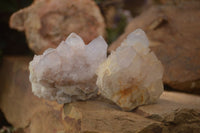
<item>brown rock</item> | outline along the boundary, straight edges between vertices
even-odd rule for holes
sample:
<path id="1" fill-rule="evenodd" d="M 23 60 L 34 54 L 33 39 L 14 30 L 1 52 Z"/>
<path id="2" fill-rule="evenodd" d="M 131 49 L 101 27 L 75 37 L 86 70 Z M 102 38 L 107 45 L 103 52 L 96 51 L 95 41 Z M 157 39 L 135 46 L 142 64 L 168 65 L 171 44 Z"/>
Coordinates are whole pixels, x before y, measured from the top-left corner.
<path id="1" fill-rule="evenodd" d="M 133 31 L 137 28 L 142 28 L 146 32 L 148 37 L 151 42 L 152 49 L 163 64 L 165 69 L 164 78 L 164 83 L 176 89 L 185 91 L 190 92 L 200 93 L 200 51 L 199 53 L 200 45 L 200 41 L 199 37 L 200 33 L 200 22 L 199 24 L 200 18 L 199 19 L 200 11 L 200 5 L 199 1 L 194 2 L 184 2 L 177 5 L 170 5 L 154 6 L 144 12 L 139 16 L 133 19 L 129 24 L 126 29 L 125 33 L 119 37 L 119 39 L 112 44 L 109 49 L 109 52 L 116 49 L 120 45 L 122 41 L 129 33 Z"/>
<path id="2" fill-rule="evenodd" d="M 200 112 L 200 97 L 198 96 L 183 93 L 173 92 L 169 92 L 165 91 L 161 96 L 157 103 L 155 104 L 143 106 L 139 107 L 135 112 L 145 117 L 153 119 L 159 121 L 163 121 L 167 115 L 174 113 L 177 110 L 188 109 L 192 109 L 199 110 Z"/>
<path id="3" fill-rule="evenodd" d="M 64 110 L 65 114 L 63 117 L 67 124 L 71 129 L 71 133 L 72 131 L 76 132 L 80 131 L 84 133 L 113 133 L 117 133 L 138 132 L 152 124 L 158 123 L 160 123 L 153 120 L 150 120 L 131 112 L 124 112 L 117 109 L 116 106 L 103 102 L 99 101 L 88 101 L 84 102 L 78 102 L 69 104 L 64 106 Z"/>
<path id="4" fill-rule="evenodd" d="M 162 133 L 175 133 L 179 132 L 184 133 L 198 133 L 200 129 L 200 97 L 198 96 L 191 95 L 182 93 L 170 92 L 164 92 L 157 104 L 155 104 L 144 106 L 139 107 L 135 112 L 140 115 L 150 119 L 151 119 L 162 122 L 158 124 L 155 124 L 155 123 L 143 129 L 140 133 L 153 133 L 157 132 Z"/>
<path id="5" fill-rule="evenodd" d="M 16 29 L 20 31 L 25 31 L 25 32 L 29 46 L 35 53 L 40 54 L 47 48 L 54 48 L 72 32 L 79 34 L 83 38 L 86 43 L 90 42 L 91 40 L 100 35 L 104 35 L 105 26 L 103 18 L 97 6 L 93 0 L 35 0 L 32 5 L 17 12 L 12 15 L 10 19 L 10 27 Z"/>
<path id="6" fill-rule="evenodd" d="M 183 109 L 181 110 L 177 110 L 172 113 L 168 114 L 164 120 L 163 119 L 162 124 L 153 124 L 147 127 L 138 133 L 156 133 L 154 132 L 163 133 L 199 133 L 200 129 L 200 111 L 193 110 L 187 109 Z"/>
<path id="7" fill-rule="evenodd" d="M 1 82 L 0 87 L 0 108 L 4 114 L 9 123 L 10 123 L 16 128 L 21 128 L 26 130 L 26 132 L 35 133 L 55 133 L 55 131 L 66 131 L 60 115 L 61 113 L 62 106 L 54 102 L 51 102 L 40 99 L 33 95 L 31 91 L 31 86 L 29 82 L 29 77 L 28 64 L 31 58 L 27 57 L 7 57 L 3 59 L 3 63 L 0 68 L 0 72 L 1 74 L 0 78 Z"/>

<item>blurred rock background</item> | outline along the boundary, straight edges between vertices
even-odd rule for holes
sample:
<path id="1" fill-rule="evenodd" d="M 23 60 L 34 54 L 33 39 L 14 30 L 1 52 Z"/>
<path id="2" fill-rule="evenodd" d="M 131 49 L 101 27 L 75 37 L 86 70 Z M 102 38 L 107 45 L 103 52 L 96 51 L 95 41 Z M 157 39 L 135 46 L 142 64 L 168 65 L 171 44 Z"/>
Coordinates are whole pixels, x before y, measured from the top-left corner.
<path id="1" fill-rule="evenodd" d="M 33 5 L 33 0 L 0 0 L 0 30 L 1 28 L 0 38 L 0 133 L 18 132 L 16 133 L 27 132 L 35 133 L 40 132 L 78 132 L 100 132 L 104 131 L 113 132 L 139 132 L 143 133 L 150 132 L 161 132 L 165 133 L 172 132 L 198 132 L 200 129 L 200 107 L 200 40 L 200 0 L 87 0 L 88 3 L 77 6 L 69 4 L 66 11 L 55 9 L 52 14 L 51 8 L 41 8 L 35 8 L 39 5 L 45 7 L 48 5 L 48 0 L 35 0 Z M 165 92 L 161 97 L 159 104 L 140 107 L 131 113 L 123 113 L 115 106 L 110 104 L 97 101 L 86 103 L 73 103 L 62 107 L 56 103 L 43 100 L 36 97 L 31 93 L 31 87 L 28 78 L 28 64 L 35 53 L 42 53 L 47 47 L 57 47 L 57 42 L 68 36 L 70 32 L 75 31 L 84 38 L 87 43 L 98 35 L 103 35 L 109 45 L 109 53 L 117 48 L 125 36 L 137 28 L 142 28 L 148 35 L 152 49 L 164 65 L 165 71 L 164 77 L 165 89 L 173 92 Z M 38 13 L 38 19 L 27 17 Z M 41 28 L 34 25 L 38 22 L 45 25 Z M 45 46 L 41 48 L 40 42 L 45 41 Z M 14 19 L 10 19 L 11 15 L 17 12 Z M 111 128 L 117 125 L 119 128 L 115 129 Z M 94 12 L 91 13 L 86 9 L 90 9 Z M 53 13 L 57 10 L 59 15 Z M 99 114 L 97 119 L 94 114 Z M 96 104 L 99 106 L 96 112 Z M 62 3 L 54 2 L 58 5 Z M 79 22 L 81 26 L 76 26 Z M 104 116 L 105 112 L 109 115 Z M 75 3 L 80 0 L 74 0 Z M 183 94 L 182 92 L 187 93 L 192 94 Z M 87 35 L 84 31 L 88 31 Z M 41 9 L 41 12 L 36 12 Z M 138 122 L 133 121 L 137 119 Z"/>

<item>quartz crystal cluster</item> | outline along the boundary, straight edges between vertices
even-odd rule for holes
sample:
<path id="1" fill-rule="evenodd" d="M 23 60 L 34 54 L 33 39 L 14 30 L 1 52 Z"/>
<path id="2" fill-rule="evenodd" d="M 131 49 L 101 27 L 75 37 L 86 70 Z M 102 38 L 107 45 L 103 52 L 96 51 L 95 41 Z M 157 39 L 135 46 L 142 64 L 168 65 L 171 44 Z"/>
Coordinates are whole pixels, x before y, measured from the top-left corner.
<path id="1" fill-rule="evenodd" d="M 55 49 L 47 49 L 43 54 L 34 57 L 33 61 L 31 61 L 29 66 L 30 74 L 30 80 L 32 84 L 32 91 L 36 96 L 45 98 L 51 100 L 55 100 L 61 103 L 67 103 L 78 100 L 85 100 L 97 94 L 98 90 L 96 85 L 96 81 L 97 77 L 95 73 L 99 65 L 106 59 L 107 51 L 107 44 L 101 36 L 95 39 L 86 46 L 83 40 L 76 34 L 72 32 L 66 40 L 61 42 L 59 46 Z"/>
<path id="2" fill-rule="evenodd" d="M 150 49 L 148 39 L 145 34 L 141 29 L 138 29 L 133 32 L 129 34 L 123 42 L 120 47 L 117 48 L 115 52 L 112 52 L 110 56 L 102 63 L 98 69 L 97 74 L 98 76 L 97 81 L 97 85 L 101 94 L 105 97 L 111 100 L 121 107 L 124 110 L 129 111 L 137 107 L 137 106 L 146 104 L 153 103 L 159 98 L 163 91 L 163 84 L 162 80 L 163 74 L 163 67 L 161 63 Z"/>
<path id="3" fill-rule="evenodd" d="M 41 55 L 34 57 L 33 61 L 31 61 L 29 66 L 30 72 L 30 80 L 32 84 L 32 92 L 39 97 L 41 97 L 52 100 L 56 100 L 60 103 L 67 103 L 79 100 L 85 100 L 97 95 L 97 91 L 106 98 L 114 102 L 126 111 L 130 111 L 138 106 L 155 102 L 163 92 L 163 84 L 162 80 L 163 74 L 163 67 L 161 63 L 150 49 L 148 39 L 145 34 L 140 28 L 128 35 L 128 36 L 117 50 L 111 53 L 108 58 L 106 58 L 107 48 L 107 44 L 101 36 L 95 39 L 87 45 L 85 45 L 82 39 L 77 35 L 73 33 L 55 49 L 48 49 Z"/>

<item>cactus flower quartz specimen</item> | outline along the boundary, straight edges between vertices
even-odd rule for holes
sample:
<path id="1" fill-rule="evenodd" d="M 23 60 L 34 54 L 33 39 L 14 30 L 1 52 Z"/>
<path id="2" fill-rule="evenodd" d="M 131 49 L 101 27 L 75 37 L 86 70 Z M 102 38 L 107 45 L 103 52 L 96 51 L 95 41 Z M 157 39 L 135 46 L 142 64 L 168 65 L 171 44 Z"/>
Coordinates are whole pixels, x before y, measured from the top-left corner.
<path id="1" fill-rule="evenodd" d="M 96 81 L 97 77 L 95 73 L 100 63 L 102 63 L 106 58 L 107 48 L 107 44 L 101 36 L 95 39 L 86 46 L 83 41 L 79 36 L 72 32 L 66 40 L 61 42 L 59 46 L 55 49 L 48 49 L 41 55 L 35 56 L 34 58 L 30 63 L 29 67 L 30 71 L 30 80 L 32 84 L 32 91 L 36 96 L 51 100 L 55 100 L 60 103 L 67 103 L 78 100 L 85 100 L 97 94 L 97 90 Z"/>
<path id="2" fill-rule="evenodd" d="M 117 48 L 115 52 L 112 52 L 108 59 L 103 62 L 98 69 L 97 74 L 98 76 L 97 81 L 97 85 L 99 88 L 101 94 L 105 97 L 111 100 L 121 107 L 123 110 L 130 111 L 138 106 L 155 102 L 163 92 L 163 84 L 162 80 L 163 74 L 163 67 L 161 63 L 157 58 L 153 52 L 149 48 L 149 44 L 148 39 L 145 34 L 141 29 L 138 29 L 133 32 L 129 34 L 126 40 L 124 40 L 120 47 Z"/>

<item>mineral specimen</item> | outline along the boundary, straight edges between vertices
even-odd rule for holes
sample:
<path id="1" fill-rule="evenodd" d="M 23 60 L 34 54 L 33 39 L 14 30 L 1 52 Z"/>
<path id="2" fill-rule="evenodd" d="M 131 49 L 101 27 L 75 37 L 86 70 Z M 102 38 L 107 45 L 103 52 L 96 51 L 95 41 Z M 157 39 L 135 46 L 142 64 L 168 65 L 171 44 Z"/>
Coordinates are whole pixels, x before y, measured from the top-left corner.
<path id="1" fill-rule="evenodd" d="M 33 4 L 28 7 L 18 11 L 13 14 L 10 19 L 10 27 L 16 29 L 20 31 L 24 31 L 30 48 L 32 50 L 37 54 L 41 54 L 48 48 L 56 48 L 58 44 L 68 36 L 71 32 L 75 32 L 79 34 L 87 44 L 94 38 L 100 35 L 104 35 L 105 27 L 104 20 L 98 7 L 93 0 L 34 0 Z"/>
<path id="2" fill-rule="evenodd" d="M 32 84 L 32 89 L 33 93 L 39 97 L 42 97 L 51 100 L 56 100 L 60 103 L 67 103 L 78 100 L 84 100 L 96 95 L 97 91 L 96 80 L 97 77 L 95 73 L 100 63 L 102 63 L 106 58 L 107 48 L 107 44 L 101 36 L 95 39 L 86 46 L 83 41 L 79 36 L 72 32 L 66 40 L 61 42 L 59 46 L 55 49 L 48 49 L 41 55 L 34 57 L 33 61 L 31 61 L 29 66 L 30 72 L 30 80 Z"/>
<path id="3" fill-rule="evenodd" d="M 137 106 L 146 104 L 153 103 L 159 98 L 163 91 L 163 84 L 162 80 L 163 74 L 163 67 L 161 63 L 157 58 L 154 53 L 150 51 L 148 39 L 145 34 L 141 29 L 138 29 L 133 32 L 129 34 L 126 40 L 124 40 L 120 47 L 117 48 L 115 52 L 112 52 L 108 59 L 103 62 L 98 69 L 97 74 L 98 76 L 97 81 L 97 85 L 101 94 L 105 97 L 111 100 L 121 107 L 124 110 L 129 111 L 137 107 Z"/>

